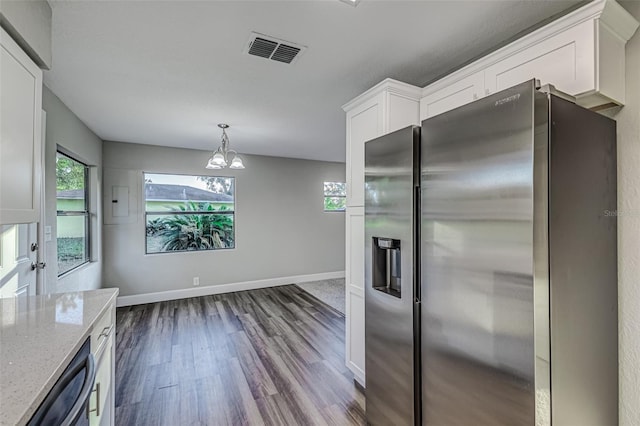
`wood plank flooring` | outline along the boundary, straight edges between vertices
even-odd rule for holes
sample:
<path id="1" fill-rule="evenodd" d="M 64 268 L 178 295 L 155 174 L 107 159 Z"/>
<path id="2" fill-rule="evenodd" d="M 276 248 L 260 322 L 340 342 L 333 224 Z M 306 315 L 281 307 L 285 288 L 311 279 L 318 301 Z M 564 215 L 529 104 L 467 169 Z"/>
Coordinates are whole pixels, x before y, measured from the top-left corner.
<path id="1" fill-rule="evenodd" d="M 344 315 L 294 285 L 126 307 L 117 309 L 116 366 L 116 425 L 364 425 L 364 396 L 354 385 L 352 375 L 345 366 L 344 345 Z"/>

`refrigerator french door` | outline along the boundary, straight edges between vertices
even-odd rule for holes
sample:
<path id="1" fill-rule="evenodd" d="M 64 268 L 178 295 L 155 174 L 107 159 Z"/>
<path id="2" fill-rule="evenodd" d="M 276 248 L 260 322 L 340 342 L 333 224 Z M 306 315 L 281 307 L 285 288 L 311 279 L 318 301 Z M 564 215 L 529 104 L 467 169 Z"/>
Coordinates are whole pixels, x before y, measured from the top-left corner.
<path id="1" fill-rule="evenodd" d="M 538 91 L 533 80 L 423 122 L 421 168 L 421 308 L 422 412 L 424 425 L 592 425 L 617 424 L 617 294 L 616 219 L 606 214 L 616 209 L 616 146 L 614 121 L 559 97 Z"/>

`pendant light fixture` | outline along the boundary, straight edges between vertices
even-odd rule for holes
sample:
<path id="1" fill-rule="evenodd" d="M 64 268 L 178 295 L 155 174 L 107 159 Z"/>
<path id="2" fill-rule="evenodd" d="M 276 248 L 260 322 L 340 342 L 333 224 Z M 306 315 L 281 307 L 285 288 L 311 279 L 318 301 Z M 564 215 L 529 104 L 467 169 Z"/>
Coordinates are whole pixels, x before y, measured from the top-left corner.
<path id="1" fill-rule="evenodd" d="M 226 129 L 230 127 L 226 124 L 222 123 L 217 126 L 222 129 L 221 146 L 214 151 L 206 166 L 207 169 L 220 169 L 224 168 L 237 169 L 244 169 L 245 167 L 242 160 L 238 155 L 236 151 L 229 149 L 229 139 L 226 133 Z"/>

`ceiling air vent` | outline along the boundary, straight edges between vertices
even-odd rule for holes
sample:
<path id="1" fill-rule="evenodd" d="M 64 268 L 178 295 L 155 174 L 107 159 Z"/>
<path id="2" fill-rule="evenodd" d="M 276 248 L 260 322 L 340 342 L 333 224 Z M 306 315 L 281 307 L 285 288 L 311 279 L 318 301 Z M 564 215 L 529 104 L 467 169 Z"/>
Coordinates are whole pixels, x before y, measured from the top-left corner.
<path id="1" fill-rule="evenodd" d="M 291 64 L 296 61 L 299 56 L 307 47 L 258 33 L 252 32 L 246 48 L 246 52 L 251 55 L 260 57 L 283 63 Z"/>

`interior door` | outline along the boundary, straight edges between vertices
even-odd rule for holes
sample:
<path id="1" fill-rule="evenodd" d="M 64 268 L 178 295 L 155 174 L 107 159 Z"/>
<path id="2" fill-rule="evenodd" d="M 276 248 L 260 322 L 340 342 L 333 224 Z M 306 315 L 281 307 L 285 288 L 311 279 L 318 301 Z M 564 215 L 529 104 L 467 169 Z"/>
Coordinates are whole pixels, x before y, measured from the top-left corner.
<path id="1" fill-rule="evenodd" d="M 37 263 L 37 223 L 30 224 L 0 225 L 0 297 L 20 297 L 36 294 L 37 269 L 32 269 Z"/>

